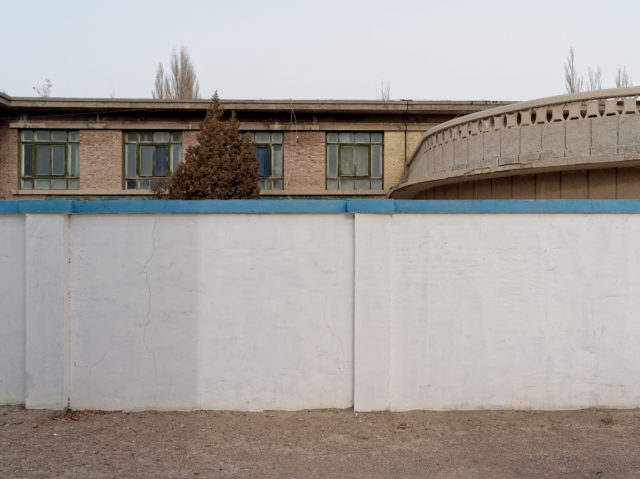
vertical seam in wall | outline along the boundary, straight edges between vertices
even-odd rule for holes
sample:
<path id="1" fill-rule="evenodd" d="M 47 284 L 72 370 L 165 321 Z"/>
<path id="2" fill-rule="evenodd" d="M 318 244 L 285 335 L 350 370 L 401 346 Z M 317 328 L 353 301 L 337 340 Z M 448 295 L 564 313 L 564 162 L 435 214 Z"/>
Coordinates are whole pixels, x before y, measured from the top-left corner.
<path id="1" fill-rule="evenodd" d="M 71 382 L 71 326 L 70 322 L 71 294 L 70 282 L 71 278 L 71 247 L 70 243 L 71 229 L 71 214 L 65 214 L 63 221 L 63 246 L 64 250 L 63 281 L 63 292 L 64 296 L 63 315 L 64 340 L 63 349 L 63 358 L 64 362 L 63 371 L 63 396 L 66 403 L 66 407 L 70 408 Z"/>
<path id="2" fill-rule="evenodd" d="M 356 358 L 356 276 L 357 272 L 356 267 L 356 219 L 357 213 L 351 213 L 352 223 L 352 283 L 352 362 L 351 401 L 351 405 L 355 410 L 355 404 Z"/>

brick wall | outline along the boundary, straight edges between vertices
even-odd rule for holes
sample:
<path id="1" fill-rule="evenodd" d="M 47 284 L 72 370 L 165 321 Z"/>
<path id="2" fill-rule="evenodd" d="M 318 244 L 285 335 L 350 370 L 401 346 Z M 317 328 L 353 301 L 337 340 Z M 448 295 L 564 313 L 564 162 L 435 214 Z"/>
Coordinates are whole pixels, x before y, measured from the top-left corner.
<path id="1" fill-rule="evenodd" d="M 297 193 L 321 193 L 325 191 L 326 170 L 325 147 L 325 131 L 306 131 L 292 132 L 286 131 L 284 135 L 283 153 L 284 157 L 284 183 L 285 193 L 289 191 Z"/>
<path id="2" fill-rule="evenodd" d="M 407 158 L 410 158 L 414 149 L 424 132 L 422 131 L 408 131 L 406 135 L 406 149 L 405 146 L 405 131 L 395 131 L 391 132 L 387 131 L 384 135 L 384 188 L 388 190 L 402 181 L 404 173 L 405 153 Z"/>
<path id="3" fill-rule="evenodd" d="M 123 152 L 123 139 L 122 132 L 118 130 L 80 130 L 79 167 L 80 190 L 122 190 Z"/>
<path id="4" fill-rule="evenodd" d="M 9 129 L 7 123 L 0 126 L 0 200 L 13 198 L 12 191 L 16 191 L 18 184 L 18 167 L 19 163 L 18 146 L 18 131 L 14 129 Z"/>

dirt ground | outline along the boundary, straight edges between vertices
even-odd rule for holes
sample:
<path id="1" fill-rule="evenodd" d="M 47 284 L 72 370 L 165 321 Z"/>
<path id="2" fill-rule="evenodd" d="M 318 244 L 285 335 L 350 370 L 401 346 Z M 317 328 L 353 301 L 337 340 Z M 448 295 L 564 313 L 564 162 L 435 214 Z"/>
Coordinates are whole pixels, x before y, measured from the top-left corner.
<path id="1" fill-rule="evenodd" d="M 19 406 L 1 406 L 0 411 L 0 478 L 220 478 L 243 477 L 278 478 L 364 478 L 385 477 L 463 478 L 544 477 L 579 478 L 640 478 L 640 410 L 610 410 L 596 409 L 556 412 L 508 411 L 373 413 L 355 413 L 351 410 L 246 413 L 205 411 L 181 412 L 96 413 L 91 411 L 69 412 L 62 417 L 60 412 L 25 409 Z"/>

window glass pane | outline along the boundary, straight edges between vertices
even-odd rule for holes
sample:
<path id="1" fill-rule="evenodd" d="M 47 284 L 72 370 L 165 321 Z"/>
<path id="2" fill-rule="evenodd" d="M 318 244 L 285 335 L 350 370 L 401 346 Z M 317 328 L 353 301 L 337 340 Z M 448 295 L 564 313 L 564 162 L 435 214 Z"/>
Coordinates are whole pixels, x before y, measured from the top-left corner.
<path id="1" fill-rule="evenodd" d="M 353 180 L 341 180 L 340 183 L 340 189 L 343 190 L 351 190 L 355 189 Z"/>
<path id="2" fill-rule="evenodd" d="M 75 130 L 72 130 L 68 132 L 69 136 L 69 141 L 72 142 L 78 142 L 79 140 L 79 131 Z"/>
<path id="3" fill-rule="evenodd" d="M 259 165 L 258 172 L 265 178 L 270 176 L 271 164 L 271 154 L 269 146 L 255 146 L 255 152 L 257 157 L 259 161 Z"/>
<path id="4" fill-rule="evenodd" d="M 167 176 L 168 160 L 169 151 L 168 146 L 156 146 L 155 151 L 154 176 L 162 177 Z"/>
<path id="5" fill-rule="evenodd" d="M 344 132 L 339 134 L 340 139 L 340 143 L 353 143 L 354 141 L 354 134 L 352 133 L 344 133 Z"/>
<path id="6" fill-rule="evenodd" d="M 151 133 L 140 133 L 139 136 L 139 141 L 144 142 L 152 142 L 153 138 L 153 134 Z"/>
<path id="7" fill-rule="evenodd" d="M 77 179 L 69 179 L 68 182 L 68 188 L 71 189 L 79 189 L 79 180 Z"/>
<path id="8" fill-rule="evenodd" d="M 283 140 L 283 133 L 281 132 L 273 132 L 271 135 L 271 139 L 272 143 L 277 144 L 281 144 Z"/>
<path id="9" fill-rule="evenodd" d="M 370 137 L 369 133 L 356 133 L 355 138 L 356 136 L 356 143 L 369 143 L 370 139 Z"/>
<path id="10" fill-rule="evenodd" d="M 50 145 L 37 145 L 36 154 L 36 173 L 39 175 L 50 175 Z"/>
<path id="11" fill-rule="evenodd" d="M 134 132 L 128 132 L 125 137 L 127 142 L 136 142 L 137 140 L 137 134 Z"/>
<path id="12" fill-rule="evenodd" d="M 257 143 L 266 143 L 270 142 L 270 133 L 268 132 L 256 132 L 255 134 L 255 138 L 254 142 Z"/>
<path id="13" fill-rule="evenodd" d="M 137 187 L 137 181 L 135 180 L 127 180 L 126 183 L 126 189 L 136 189 Z"/>
<path id="14" fill-rule="evenodd" d="M 177 168 L 181 161 L 182 153 L 182 145 L 177 144 L 179 145 L 172 145 L 171 148 L 171 172 L 175 172 Z"/>
<path id="15" fill-rule="evenodd" d="M 65 146 L 61 145 L 52 146 L 53 151 L 52 172 L 53 175 L 65 175 Z"/>
<path id="16" fill-rule="evenodd" d="M 372 133 L 371 136 L 371 143 L 382 143 L 383 135 L 382 133 Z"/>
<path id="17" fill-rule="evenodd" d="M 382 178 L 382 145 L 371 145 L 371 156 L 372 154 L 371 163 L 371 178 Z"/>
<path id="18" fill-rule="evenodd" d="M 338 134 L 336 133 L 328 133 L 327 136 L 327 142 L 330 143 L 337 143 L 338 141 Z"/>
<path id="19" fill-rule="evenodd" d="M 370 182 L 368 179 L 364 180 L 365 179 L 361 179 L 359 180 L 355 180 L 355 189 L 360 190 L 366 190 L 370 189 Z"/>
<path id="20" fill-rule="evenodd" d="M 51 189 L 66 189 L 67 187 L 67 180 L 65 179 L 52 179 L 51 182 Z"/>
<path id="21" fill-rule="evenodd" d="M 265 190 L 270 188 L 270 185 L 269 180 L 265 179 L 261 179 L 259 180 L 258 181 L 258 185 L 261 190 Z"/>
<path id="22" fill-rule="evenodd" d="M 52 137 L 52 141 L 57 142 L 66 142 L 67 140 L 67 132 L 64 130 L 53 130 L 51 133 Z"/>
<path id="23" fill-rule="evenodd" d="M 31 130 L 23 130 L 21 133 L 21 137 L 23 141 L 32 141 L 33 139 L 33 131 Z"/>
<path id="24" fill-rule="evenodd" d="M 141 146 L 140 149 L 140 176 L 151 176 L 153 171 L 153 167 L 154 149 L 152 146 Z"/>
<path id="25" fill-rule="evenodd" d="M 272 170 L 271 174 L 275 177 L 281 177 L 283 174 L 283 160 L 282 145 L 272 145 L 273 154 L 272 165 Z"/>
<path id="26" fill-rule="evenodd" d="M 29 144 L 25 144 L 23 147 L 23 176 L 33 176 L 33 145 Z"/>
<path id="27" fill-rule="evenodd" d="M 36 130 L 35 133 L 35 137 L 36 141 L 50 141 L 50 131 L 48 130 Z"/>
<path id="28" fill-rule="evenodd" d="M 338 170 L 337 166 L 338 162 L 338 145 L 327 145 L 327 178 L 337 178 L 338 174 Z"/>
<path id="29" fill-rule="evenodd" d="M 141 180 L 139 181 L 138 182 L 138 188 L 141 189 L 150 189 L 151 185 L 151 180 Z"/>
<path id="30" fill-rule="evenodd" d="M 126 177 L 130 177 L 129 178 L 137 176 L 136 165 L 136 158 L 137 146 L 134 144 L 128 144 L 125 148 L 125 171 Z"/>
<path id="31" fill-rule="evenodd" d="M 272 189 L 279 189 L 279 190 L 283 189 L 283 180 L 279 179 L 276 179 L 272 180 Z"/>
<path id="32" fill-rule="evenodd" d="M 336 180 L 327 180 L 327 190 L 338 190 L 338 181 Z"/>
<path id="33" fill-rule="evenodd" d="M 167 143 L 170 141 L 170 137 L 168 132 L 155 132 L 154 135 L 154 141 L 160 143 Z"/>
<path id="34" fill-rule="evenodd" d="M 27 189 L 33 189 L 33 180 L 29 179 L 25 179 L 22 183 L 22 188 Z"/>
<path id="35" fill-rule="evenodd" d="M 69 170 L 68 172 L 69 176 L 78 176 L 79 152 L 79 145 L 75 144 L 71 144 L 68 146 L 69 164 Z"/>
<path id="36" fill-rule="evenodd" d="M 340 149 L 340 176 L 354 176 L 354 147 L 350 146 L 342 146 Z"/>
<path id="37" fill-rule="evenodd" d="M 172 142 L 181 142 L 182 136 L 183 135 L 179 132 L 175 132 L 173 133 L 172 134 Z"/>
<path id="38" fill-rule="evenodd" d="M 35 179 L 35 189 L 50 189 L 50 180 L 48 179 Z"/>
<path id="39" fill-rule="evenodd" d="M 356 161 L 355 176 L 369 176 L 369 146 L 358 146 L 356 149 Z"/>
<path id="40" fill-rule="evenodd" d="M 381 190 L 383 189 L 382 180 L 372 180 L 371 183 L 371 189 L 376 190 Z"/>

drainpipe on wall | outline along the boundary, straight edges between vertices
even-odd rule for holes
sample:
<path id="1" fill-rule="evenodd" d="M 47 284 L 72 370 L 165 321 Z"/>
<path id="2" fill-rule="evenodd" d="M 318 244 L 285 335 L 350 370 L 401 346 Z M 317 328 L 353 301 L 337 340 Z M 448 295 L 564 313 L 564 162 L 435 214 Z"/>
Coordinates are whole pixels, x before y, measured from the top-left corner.
<path id="1" fill-rule="evenodd" d="M 413 100 L 410 99 L 400 99 L 406 103 L 406 107 L 404 117 L 404 151 L 403 174 L 403 181 L 407 181 L 407 130 L 408 114 L 409 102 Z"/>

